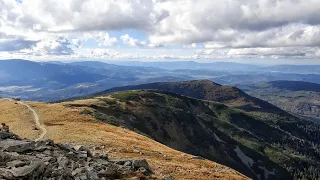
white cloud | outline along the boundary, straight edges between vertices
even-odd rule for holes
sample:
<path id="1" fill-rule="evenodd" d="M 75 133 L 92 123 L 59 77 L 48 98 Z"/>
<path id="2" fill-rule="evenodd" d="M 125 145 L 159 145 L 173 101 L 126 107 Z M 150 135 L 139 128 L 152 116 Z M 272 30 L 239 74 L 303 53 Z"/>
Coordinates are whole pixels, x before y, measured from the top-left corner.
<path id="1" fill-rule="evenodd" d="M 119 38 L 123 41 L 124 44 L 134 47 L 139 46 L 137 47 L 142 47 L 146 45 L 147 43 L 144 41 L 140 41 L 137 39 L 131 37 L 127 34 L 123 35 Z"/>
<path id="2" fill-rule="evenodd" d="M 45 41 L 41 41 L 36 44 L 30 48 L 28 49 L 24 49 L 20 51 L 21 53 L 30 54 L 37 56 L 44 55 L 54 55 L 58 56 L 63 55 L 70 55 L 74 54 L 74 51 L 71 49 L 69 40 L 63 37 L 59 37 L 55 39 L 49 39 Z"/>
<path id="3" fill-rule="evenodd" d="M 103 54 L 104 57 L 121 58 L 152 58 L 156 57 L 167 58 L 222 58 L 245 57 L 265 57 L 276 58 L 280 57 L 293 58 L 319 58 L 320 36 L 320 0 L 215 0 L 122 0 L 24 0 L 20 3 L 14 0 L 0 0 L 0 57 L 15 56 L 28 56 L 63 57 L 76 58 L 89 55 L 81 55 L 89 39 L 94 39 L 100 47 L 93 53 L 99 55 L 100 48 L 114 46 L 119 40 L 131 48 L 131 52 L 114 54 Z M 188 56 L 165 48 L 170 46 L 181 47 Z M 135 34 L 127 33 L 136 31 L 146 34 L 147 39 L 136 39 Z M 143 51 L 139 51 L 135 49 L 153 49 L 153 54 L 145 55 Z M 110 31 L 125 34 L 122 36 L 109 37 Z M 204 44 L 204 49 L 198 50 Z"/>
<path id="4" fill-rule="evenodd" d="M 99 46 L 111 46 L 115 45 L 118 41 L 117 38 L 113 37 L 110 37 L 108 33 L 106 32 L 101 32 L 97 33 L 92 33 L 92 35 L 95 39 L 98 42 Z"/>
<path id="5" fill-rule="evenodd" d="M 72 43 L 73 43 L 75 47 L 80 48 L 82 45 L 82 41 L 79 39 L 72 39 Z"/>
<path id="6" fill-rule="evenodd" d="M 183 45 L 184 48 L 196 48 L 197 46 L 197 44 L 196 43 L 192 43 L 192 44 Z"/>
<path id="7" fill-rule="evenodd" d="M 41 30 L 58 32 L 65 31 L 95 31 L 116 30 L 128 28 L 141 29 L 147 29 L 151 27 L 156 23 L 167 16 L 167 12 L 158 8 L 157 3 L 147 0 L 138 1 L 124 0 L 112 0 L 108 1 L 102 0 L 74 0 L 70 1 L 60 0 L 23 0 L 21 4 L 17 2 L 14 6 L 19 8 L 17 9 L 23 9 L 25 17 L 16 19 L 22 24 L 20 25 L 31 28 L 35 23 Z M 5 4 L 13 4 L 9 0 L 5 0 Z"/>
<path id="8" fill-rule="evenodd" d="M 206 0 L 199 1 L 195 0 L 187 0 L 183 1 L 166 1 L 159 6 L 170 12 L 169 16 L 155 26 L 154 30 L 150 36 L 151 43 L 161 43 L 168 44 L 202 42 L 208 42 L 213 41 L 217 43 L 228 41 L 235 37 L 234 35 L 250 32 L 263 32 L 273 28 L 281 32 L 281 27 L 287 26 L 291 24 L 301 23 L 311 27 L 316 26 L 320 24 L 320 10 L 320 1 L 316 0 L 295 1 L 289 0 L 276 1 L 264 0 L 246 0 L 242 1 L 226 0 L 216 0 L 218 1 Z"/>

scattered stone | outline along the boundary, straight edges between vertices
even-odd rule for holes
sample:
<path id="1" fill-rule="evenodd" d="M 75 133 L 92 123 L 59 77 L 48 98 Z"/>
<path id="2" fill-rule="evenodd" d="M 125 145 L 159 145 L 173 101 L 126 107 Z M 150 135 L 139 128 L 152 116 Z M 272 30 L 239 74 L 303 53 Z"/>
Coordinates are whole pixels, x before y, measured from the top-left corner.
<path id="1" fill-rule="evenodd" d="M 174 180 L 174 177 L 171 175 L 166 175 L 162 178 L 165 180 Z"/>
<path id="2" fill-rule="evenodd" d="M 22 140 L 17 136 L 11 133 L 5 132 L 0 132 L 0 179 L 6 179 L 10 180 L 23 179 L 27 180 L 40 179 L 54 180 L 55 179 L 77 180 L 88 179 L 96 180 L 101 179 L 110 179 L 139 178 L 137 174 L 142 174 L 147 177 L 153 173 L 146 160 L 142 159 L 109 159 L 107 154 L 96 154 L 93 156 L 90 150 L 83 146 L 72 146 L 68 144 L 56 144 L 50 140 L 40 141 L 36 142 L 32 141 Z"/>

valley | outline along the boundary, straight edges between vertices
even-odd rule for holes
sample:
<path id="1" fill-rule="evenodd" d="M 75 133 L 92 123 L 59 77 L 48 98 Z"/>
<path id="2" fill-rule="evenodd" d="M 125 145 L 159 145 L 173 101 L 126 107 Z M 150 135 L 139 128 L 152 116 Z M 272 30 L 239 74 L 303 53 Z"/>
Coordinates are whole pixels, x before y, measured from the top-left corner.
<path id="1" fill-rule="evenodd" d="M 269 102 L 270 103 L 284 110 L 302 118 L 316 122 L 320 122 L 320 84 L 304 82 L 300 81 L 272 81 L 270 82 L 262 82 L 254 84 L 243 85 L 239 85 L 239 87 L 249 94 L 253 96 Z"/>

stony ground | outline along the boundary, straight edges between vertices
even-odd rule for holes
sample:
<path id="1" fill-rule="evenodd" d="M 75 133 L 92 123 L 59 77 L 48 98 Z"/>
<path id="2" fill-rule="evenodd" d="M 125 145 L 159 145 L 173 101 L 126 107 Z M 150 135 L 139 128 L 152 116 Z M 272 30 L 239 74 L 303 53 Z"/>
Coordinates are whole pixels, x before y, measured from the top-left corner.
<path id="1" fill-rule="evenodd" d="M 145 159 L 109 159 L 106 154 L 93 153 L 83 146 L 75 146 L 73 147 L 67 144 L 54 143 L 52 140 L 37 141 L 23 140 L 12 133 L 0 132 L 0 179 L 31 179 L 29 180 L 38 179 L 48 180 L 51 179 L 73 179 L 77 180 L 90 179 L 149 179 L 153 172 Z"/>

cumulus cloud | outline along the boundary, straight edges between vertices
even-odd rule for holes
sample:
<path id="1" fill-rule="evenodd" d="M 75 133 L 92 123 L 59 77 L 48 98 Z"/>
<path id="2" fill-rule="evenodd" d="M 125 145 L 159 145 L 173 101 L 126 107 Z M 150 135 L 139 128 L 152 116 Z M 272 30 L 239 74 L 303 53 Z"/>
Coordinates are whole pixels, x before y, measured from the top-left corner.
<path id="1" fill-rule="evenodd" d="M 23 0 L 22 3 L 16 3 L 17 6 L 24 10 L 25 16 L 17 19 L 22 26 L 29 27 L 33 26 L 35 23 L 42 30 L 58 32 L 65 31 L 95 31 L 116 30 L 129 28 L 138 29 L 148 29 L 165 17 L 168 16 L 168 12 L 157 7 L 157 3 L 153 1 L 148 1 L 144 0 L 140 1 L 122 0 L 113 1 L 97 0 L 75 0 L 71 1 L 59 0 Z M 10 0 L 5 0 L 5 4 L 13 4 L 6 1 Z"/>
<path id="2" fill-rule="evenodd" d="M 93 33 L 92 35 L 95 39 L 98 42 L 99 46 L 111 46 L 115 45 L 118 41 L 117 38 L 113 37 L 110 37 L 108 33 L 106 32 L 101 32 L 97 33 Z"/>
<path id="3" fill-rule="evenodd" d="M 123 41 L 124 44 L 134 47 L 139 46 L 137 47 L 142 47 L 146 45 L 147 43 L 144 41 L 140 41 L 137 39 L 131 37 L 127 34 L 123 35 L 119 38 Z"/>
<path id="4" fill-rule="evenodd" d="M 182 43 L 205 42 L 215 41 L 218 44 L 236 37 L 235 35 L 250 32 L 263 32 L 272 29 L 280 31 L 282 27 L 298 23 L 307 25 L 312 27 L 320 24 L 319 15 L 320 17 L 320 1 L 314 0 L 299 1 L 285 0 L 280 1 L 260 0 L 247 0 L 243 1 L 225 0 L 212 1 L 208 0 L 199 1 L 195 0 L 187 0 L 185 1 L 166 1 L 160 5 L 164 9 L 170 12 L 169 16 L 156 25 L 155 31 L 151 33 L 150 39 L 152 43 L 164 43 L 169 44 Z"/>
<path id="5" fill-rule="evenodd" d="M 186 56 L 164 52 L 158 56 L 170 58 L 185 57 L 203 58 L 224 57 L 228 58 L 233 57 L 300 57 L 315 58 L 319 57 L 320 37 L 320 0 L 215 0 L 126 0 L 74 0 L 70 1 L 60 0 L 24 0 L 20 1 L 8 0 L 0 0 L 0 51 L 24 53 L 39 55 L 50 55 L 75 56 L 74 49 L 81 49 L 88 39 L 94 39 L 100 47 L 115 46 L 119 40 L 125 45 L 140 49 L 157 48 L 166 46 L 180 47 L 186 51 L 195 51 L 193 56 Z M 147 39 L 136 39 L 134 34 L 126 34 L 128 29 L 145 33 Z M 122 31 L 122 36 L 110 37 L 109 32 Z M 112 55 L 112 57 L 126 58 L 128 54 L 133 55 L 135 51 L 131 53 Z M 144 55 L 136 57 L 149 57 Z M 99 50 L 93 54 L 99 54 Z"/>
<path id="6" fill-rule="evenodd" d="M 56 39 L 49 39 L 46 41 L 41 41 L 36 44 L 30 48 L 21 50 L 21 53 L 30 54 L 37 55 L 35 56 L 46 55 L 54 55 L 58 56 L 63 55 L 70 55 L 74 54 L 74 52 L 71 48 L 70 46 L 71 44 L 68 39 L 67 39 L 63 37 L 59 37 Z"/>

